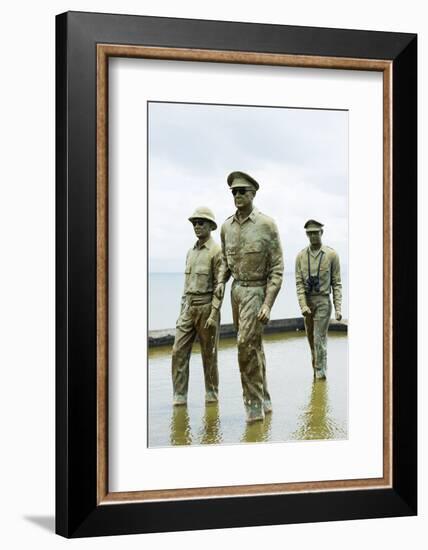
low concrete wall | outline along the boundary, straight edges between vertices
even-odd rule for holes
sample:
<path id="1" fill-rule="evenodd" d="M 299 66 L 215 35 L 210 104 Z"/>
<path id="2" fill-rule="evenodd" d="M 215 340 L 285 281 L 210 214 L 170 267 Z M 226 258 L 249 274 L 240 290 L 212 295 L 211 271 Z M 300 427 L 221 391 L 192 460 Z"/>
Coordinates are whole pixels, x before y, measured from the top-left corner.
<path id="1" fill-rule="evenodd" d="M 264 331 L 265 334 L 297 331 L 304 330 L 304 322 L 302 317 L 294 318 L 274 320 L 269 322 Z M 154 347 L 172 345 L 174 341 L 175 333 L 175 329 L 167 329 L 163 330 L 159 330 L 149 331 L 148 343 L 149 347 Z M 233 324 L 226 324 L 220 326 L 220 338 L 229 338 L 237 336 Z M 339 322 L 331 320 L 329 327 L 329 331 L 346 332 L 348 328 L 346 320 Z"/>

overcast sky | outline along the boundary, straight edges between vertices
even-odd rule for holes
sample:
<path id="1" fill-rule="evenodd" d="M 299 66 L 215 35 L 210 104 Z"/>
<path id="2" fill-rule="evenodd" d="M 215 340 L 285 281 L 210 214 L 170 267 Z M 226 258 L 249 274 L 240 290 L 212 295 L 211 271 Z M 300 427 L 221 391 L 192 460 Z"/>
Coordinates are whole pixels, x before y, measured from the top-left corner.
<path id="1" fill-rule="evenodd" d="M 339 251 L 342 265 L 346 267 L 348 260 L 348 112 L 342 111 L 163 103 L 149 103 L 149 268 L 151 272 L 183 272 L 186 251 L 195 243 L 193 228 L 188 219 L 197 206 L 206 205 L 214 211 L 219 228 L 211 235 L 219 242 L 219 230 L 223 221 L 235 211 L 232 195 L 225 179 L 231 171 L 241 170 L 253 176 L 261 185 L 254 202 L 256 208 L 275 219 L 281 235 L 286 271 L 293 271 L 296 253 L 308 244 L 303 226 L 307 219 L 313 218 L 325 224 L 323 242 Z"/>

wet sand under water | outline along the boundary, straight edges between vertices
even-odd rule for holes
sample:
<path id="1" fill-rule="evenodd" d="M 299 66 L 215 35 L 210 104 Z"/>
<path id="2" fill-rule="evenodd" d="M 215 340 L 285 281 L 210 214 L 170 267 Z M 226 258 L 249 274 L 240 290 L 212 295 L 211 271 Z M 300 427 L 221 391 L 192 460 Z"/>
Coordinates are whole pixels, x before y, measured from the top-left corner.
<path id="1" fill-rule="evenodd" d="M 267 364 L 268 387 L 272 398 L 273 413 L 266 416 L 265 421 L 246 424 L 235 339 L 220 340 L 218 353 L 219 375 L 219 404 L 204 405 L 204 381 L 199 345 L 195 343 L 190 363 L 190 380 L 187 406 L 172 407 L 171 360 L 171 347 L 153 348 L 149 350 L 149 447 L 162 447 L 175 445 L 230 444 L 261 442 L 280 442 L 298 440 L 338 440 L 347 438 L 348 414 L 348 339 L 346 333 L 329 333 L 328 346 L 328 364 L 327 381 L 313 381 L 309 347 L 304 332 L 264 335 L 264 346 Z"/>

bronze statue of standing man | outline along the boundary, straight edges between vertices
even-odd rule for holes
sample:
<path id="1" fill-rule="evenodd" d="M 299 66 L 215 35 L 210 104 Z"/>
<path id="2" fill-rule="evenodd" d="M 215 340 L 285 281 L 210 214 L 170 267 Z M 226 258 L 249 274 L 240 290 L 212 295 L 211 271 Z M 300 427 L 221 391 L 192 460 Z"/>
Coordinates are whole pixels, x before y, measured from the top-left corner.
<path id="1" fill-rule="evenodd" d="M 197 240 L 196 244 L 188 251 L 186 259 L 184 294 L 182 298 L 180 314 L 176 324 L 176 332 L 172 355 L 173 405 L 186 405 L 189 381 L 189 364 L 192 347 L 197 335 L 200 343 L 205 382 L 205 403 L 214 403 L 218 401 L 218 378 L 217 352 L 219 331 L 221 299 L 214 295 L 214 291 L 218 285 L 220 269 L 222 258 L 220 246 L 211 238 L 211 231 L 217 228 L 214 215 L 208 207 L 198 207 L 189 219 L 193 225 Z"/>
<path id="2" fill-rule="evenodd" d="M 271 399 L 267 387 L 265 354 L 263 348 L 262 337 L 264 326 L 269 320 L 271 309 L 282 284 L 283 270 L 283 258 L 279 234 L 275 223 L 271 218 L 260 212 L 252 204 L 259 186 L 258 182 L 247 174 L 237 171 L 228 175 L 227 182 L 232 192 L 237 210 L 235 214 L 226 219 L 221 229 L 221 240 L 223 260 L 218 295 L 223 297 L 225 283 L 231 275 L 233 279 L 231 296 L 233 320 L 237 333 L 238 361 L 248 422 L 263 420 L 266 413 L 270 413 L 272 409 Z"/>
<path id="3" fill-rule="evenodd" d="M 339 255 L 333 249 L 322 244 L 323 224 L 315 220 L 308 220 L 304 226 L 310 244 L 297 255 L 295 267 L 296 287 L 299 304 L 304 318 L 305 328 L 311 351 L 313 372 L 315 379 L 325 379 L 327 367 L 327 335 L 332 309 L 330 294 L 332 290 L 336 321 L 340 321 L 342 317 L 341 309 L 342 299 Z"/>

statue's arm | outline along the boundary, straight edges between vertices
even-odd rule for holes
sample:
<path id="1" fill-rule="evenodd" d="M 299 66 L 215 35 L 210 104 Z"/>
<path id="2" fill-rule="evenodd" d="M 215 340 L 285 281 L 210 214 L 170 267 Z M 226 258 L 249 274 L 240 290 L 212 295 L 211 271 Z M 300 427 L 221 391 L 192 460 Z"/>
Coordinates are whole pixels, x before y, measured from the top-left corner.
<path id="1" fill-rule="evenodd" d="M 272 222 L 272 226 L 270 242 L 270 254 L 269 271 L 267 277 L 267 284 L 264 304 L 271 308 L 273 305 L 282 285 L 284 268 L 283 253 L 279 233 L 275 223 Z"/>
<path id="2" fill-rule="evenodd" d="M 308 308 L 305 291 L 304 277 L 300 267 L 300 259 L 299 254 L 296 258 L 295 267 L 295 273 L 296 289 L 298 302 L 303 315 L 307 312 Z"/>
<path id="3" fill-rule="evenodd" d="M 331 269 L 331 284 L 333 296 L 333 302 L 336 314 L 336 318 L 341 317 L 342 303 L 342 288 L 340 266 L 340 262 L 339 257 L 337 253 L 335 253 L 332 260 Z"/>

